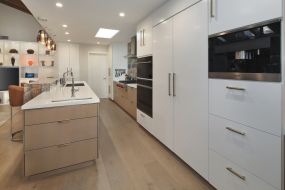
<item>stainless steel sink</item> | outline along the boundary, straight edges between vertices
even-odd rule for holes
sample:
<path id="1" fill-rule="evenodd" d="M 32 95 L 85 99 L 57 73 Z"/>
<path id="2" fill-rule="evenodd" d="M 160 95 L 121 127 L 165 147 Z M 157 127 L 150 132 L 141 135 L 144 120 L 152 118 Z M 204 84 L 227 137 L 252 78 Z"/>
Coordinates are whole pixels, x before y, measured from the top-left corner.
<path id="1" fill-rule="evenodd" d="M 80 86 L 85 86 L 85 84 L 83 83 L 76 83 L 73 85 L 77 87 Z M 72 87 L 72 84 L 66 84 L 66 87 Z"/>
<path id="2" fill-rule="evenodd" d="M 52 100 L 52 102 L 57 103 L 55 102 L 60 102 L 73 101 L 86 100 L 93 99 L 90 97 L 86 98 L 74 98 L 64 99 Z"/>

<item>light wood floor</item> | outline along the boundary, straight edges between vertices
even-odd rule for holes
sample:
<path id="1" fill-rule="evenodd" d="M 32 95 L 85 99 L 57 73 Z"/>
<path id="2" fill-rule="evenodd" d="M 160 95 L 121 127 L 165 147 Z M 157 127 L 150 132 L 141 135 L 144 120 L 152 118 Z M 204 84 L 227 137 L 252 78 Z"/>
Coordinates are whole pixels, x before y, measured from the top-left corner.
<path id="1" fill-rule="evenodd" d="M 20 143 L 11 142 L 9 135 L 9 120 L 0 130 L 0 189 L 7 190 L 214 190 L 203 179 L 171 153 L 146 132 L 132 119 L 112 102 L 108 100 L 104 100 L 101 105 L 100 140 L 100 156 L 95 165 L 66 173 L 43 178 L 38 178 L 28 179 L 23 177 L 23 145 Z"/>

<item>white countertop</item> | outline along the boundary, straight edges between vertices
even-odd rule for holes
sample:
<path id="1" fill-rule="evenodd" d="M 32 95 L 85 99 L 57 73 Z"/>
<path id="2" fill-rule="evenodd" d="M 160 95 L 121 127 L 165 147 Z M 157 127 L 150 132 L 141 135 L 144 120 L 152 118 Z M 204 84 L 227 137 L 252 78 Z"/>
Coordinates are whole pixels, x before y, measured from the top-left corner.
<path id="1" fill-rule="evenodd" d="M 84 83 L 85 85 L 86 86 L 81 86 L 75 87 L 75 89 L 79 89 L 79 91 L 75 92 L 75 97 L 71 97 L 71 87 L 63 87 L 57 86 L 51 87 L 51 90 L 47 92 L 44 92 L 28 102 L 22 106 L 22 110 L 24 110 L 46 108 L 65 106 L 88 104 L 100 103 L 100 99 L 97 96 L 85 81 L 77 81 L 74 83 Z"/>
<path id="2" fill-rule="evenodd" d="M 137 84 L 128 84 L 126 85 L 133 88 L 137 88 Z"/>

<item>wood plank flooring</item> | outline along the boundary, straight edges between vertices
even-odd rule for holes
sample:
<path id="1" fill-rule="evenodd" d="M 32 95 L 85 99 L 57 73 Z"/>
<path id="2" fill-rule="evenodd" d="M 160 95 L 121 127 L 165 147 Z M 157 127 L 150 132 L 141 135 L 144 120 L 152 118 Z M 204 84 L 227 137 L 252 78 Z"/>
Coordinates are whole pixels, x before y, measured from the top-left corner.
<path id="1" fill-rule="evenodd" d="M 99 158 L 95 164 L 89 167 L 47 177 L 35 178 L 23 178 L 23 143 L 11 142 L 9 135 L 9 121 L 4 124 L 0 129 L 0 189 L 11 190 L 214 190 L 211 186 L 190 168 L 175 156 L 144 130 L 128 115 L 112 102 L 108 100 L 104 100 L 101 104 L 100 133 L 100 154 Z"/>

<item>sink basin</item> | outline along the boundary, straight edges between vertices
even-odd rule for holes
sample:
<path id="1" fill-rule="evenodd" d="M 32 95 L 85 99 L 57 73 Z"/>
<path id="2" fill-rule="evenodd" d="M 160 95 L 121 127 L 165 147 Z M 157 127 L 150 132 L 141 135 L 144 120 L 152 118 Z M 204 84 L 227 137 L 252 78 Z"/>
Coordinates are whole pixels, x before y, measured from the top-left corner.
<path id="1" fill-rule="evenodd" d="M 60 102 L 73 101 L 86 100 L 93 99 L 90 97 L 86 98 L 74 98 L 64 99 L 52 100 L 52 102 L 57 103 L 55 102 Z"/>
<path id="2" fill-rule="evenodd" d="M 85 86 L 85 84 L 83 83 L 76 83 L 73 85 L 77 87 L 78 86 Z M 72 84 L 66 84 L 66 87 L 72 87 Z"/>
<path id="3" fill-rule="evenodd" d="M 133 84 L 138 82 L 135 80 L 131 80 L 127 81 L 126 80 L 122 81 L 118 81 L 121 83 L 126 84 Z"/>

